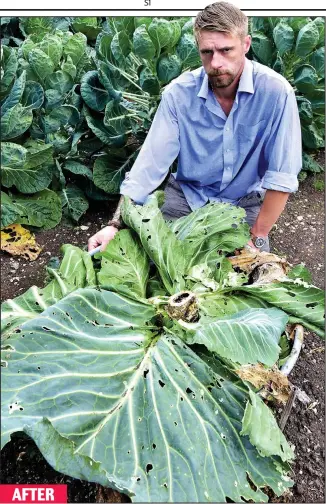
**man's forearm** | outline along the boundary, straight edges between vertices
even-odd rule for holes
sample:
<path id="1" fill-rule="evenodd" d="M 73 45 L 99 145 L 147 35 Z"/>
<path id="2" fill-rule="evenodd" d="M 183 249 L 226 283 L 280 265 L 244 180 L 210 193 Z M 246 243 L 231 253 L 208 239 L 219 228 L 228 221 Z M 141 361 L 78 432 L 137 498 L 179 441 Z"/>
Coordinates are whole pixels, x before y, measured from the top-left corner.
<path id="1" fill-rule="evenodd" d="M 124 198 L 124 197 L 122 194 L 119 200 L 117 208 L 113 215 L 112 219 L 108 222 L 108 225 L 116 227 L 118 229 L 120 229 L 124 227 L 121 215 L 121 208 Z"/>
<path id="2" fill-rule="evenodd" d="M 268 235 L 273 225 L 278 219 L 285 207 L 289 194 L 290 193 L 278 191 L 272 190 L 267 190 L 265 196 L 262 206 L 256 221 L 251 229 L 252 234 L 256 236 L 260 236 L 264 237 Z"/>

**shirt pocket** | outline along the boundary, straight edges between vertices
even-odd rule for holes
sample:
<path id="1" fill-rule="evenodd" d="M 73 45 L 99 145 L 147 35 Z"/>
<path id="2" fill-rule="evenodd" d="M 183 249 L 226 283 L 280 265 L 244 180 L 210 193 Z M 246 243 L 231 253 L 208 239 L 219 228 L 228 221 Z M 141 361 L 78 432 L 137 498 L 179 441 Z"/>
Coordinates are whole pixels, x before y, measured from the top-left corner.
<path id="1" fill-rule="evenodd" d="M 237 129 L 237 136 L 239 151 L 244 157 L 250 152 L 256 149 L 261 144 L 266 131 L 266 126 L 267 122 L 264 118 L 262 120 L 253 125 L 247 124 L 239 123 Z"/>

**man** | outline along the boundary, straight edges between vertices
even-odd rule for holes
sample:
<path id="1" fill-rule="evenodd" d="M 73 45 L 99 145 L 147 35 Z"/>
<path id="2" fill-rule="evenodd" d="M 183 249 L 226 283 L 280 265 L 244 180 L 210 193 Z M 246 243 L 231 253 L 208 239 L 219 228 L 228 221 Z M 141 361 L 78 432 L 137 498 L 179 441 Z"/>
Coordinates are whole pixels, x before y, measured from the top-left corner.
<path id="1" fill-rule="evenodd" d="M 243 207 L 246 211 L 246 219 L 251 229 L 251 239 L 248 244 L 260 250 L 269 251 L 268 233 L 284 209 L 289 193 L 296 191 L 298 186 L 297 175 L 301 168 L 301 137 L 299 116 L 294 93 L 290 85 L 282 76 L 265 66 L 247 59 L 245 54 L 250 50 L 251 38 L 248 34 L 248 19 L 237 7 L 225 2 L 217 2 L 207 7 L 196 16 L 194 30 L 203 67 L 192 71 L 185 72 L 167 86 L 149 132 L 136 161 L 120 188 L 121 195 L 128 195 L 135 203 L 143 204 L 149 194 L 163 182 L 173 161 L 178 157 L 178 166 L 176 174 L 171 175 L 165 189 L 165 202 L 161 210 L 166 219 L 173 219 L 183 216 L 211 201 L 226 202 Z M 89 240 L 89 251 L 102 244 L 102 250 L 120 228 L 119 209 L 113 221 Z"/>

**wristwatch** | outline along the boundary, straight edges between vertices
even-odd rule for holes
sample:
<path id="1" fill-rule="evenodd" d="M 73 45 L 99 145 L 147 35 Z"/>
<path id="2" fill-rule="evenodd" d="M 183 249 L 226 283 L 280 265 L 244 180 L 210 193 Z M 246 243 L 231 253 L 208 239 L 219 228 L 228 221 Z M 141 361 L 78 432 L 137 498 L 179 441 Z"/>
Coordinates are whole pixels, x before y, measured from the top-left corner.
<path id="1" fill-rule="evenodd" d="M 265 237 L 256 236 L 252 234 L 251 237 L 253 243 L 256 248 L 260 249 L 265 245 L 267 241 L 266 237 L 264 238 Z"/>

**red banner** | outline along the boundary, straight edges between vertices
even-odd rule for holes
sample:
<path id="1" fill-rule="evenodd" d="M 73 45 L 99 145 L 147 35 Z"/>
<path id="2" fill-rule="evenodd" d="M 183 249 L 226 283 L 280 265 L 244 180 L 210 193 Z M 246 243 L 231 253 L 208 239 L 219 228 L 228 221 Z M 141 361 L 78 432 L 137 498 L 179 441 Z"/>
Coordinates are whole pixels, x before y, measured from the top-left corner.
<path id="1" fill-rule="evenodd" d="M 67 485 L 59 484 L 50 485 L 46 484 L 44 485 L 30 484 L 0 484 L 0 504 L 23 503 L 45 504 L 49 503 L 54 504 L 67 504 Z"/>

